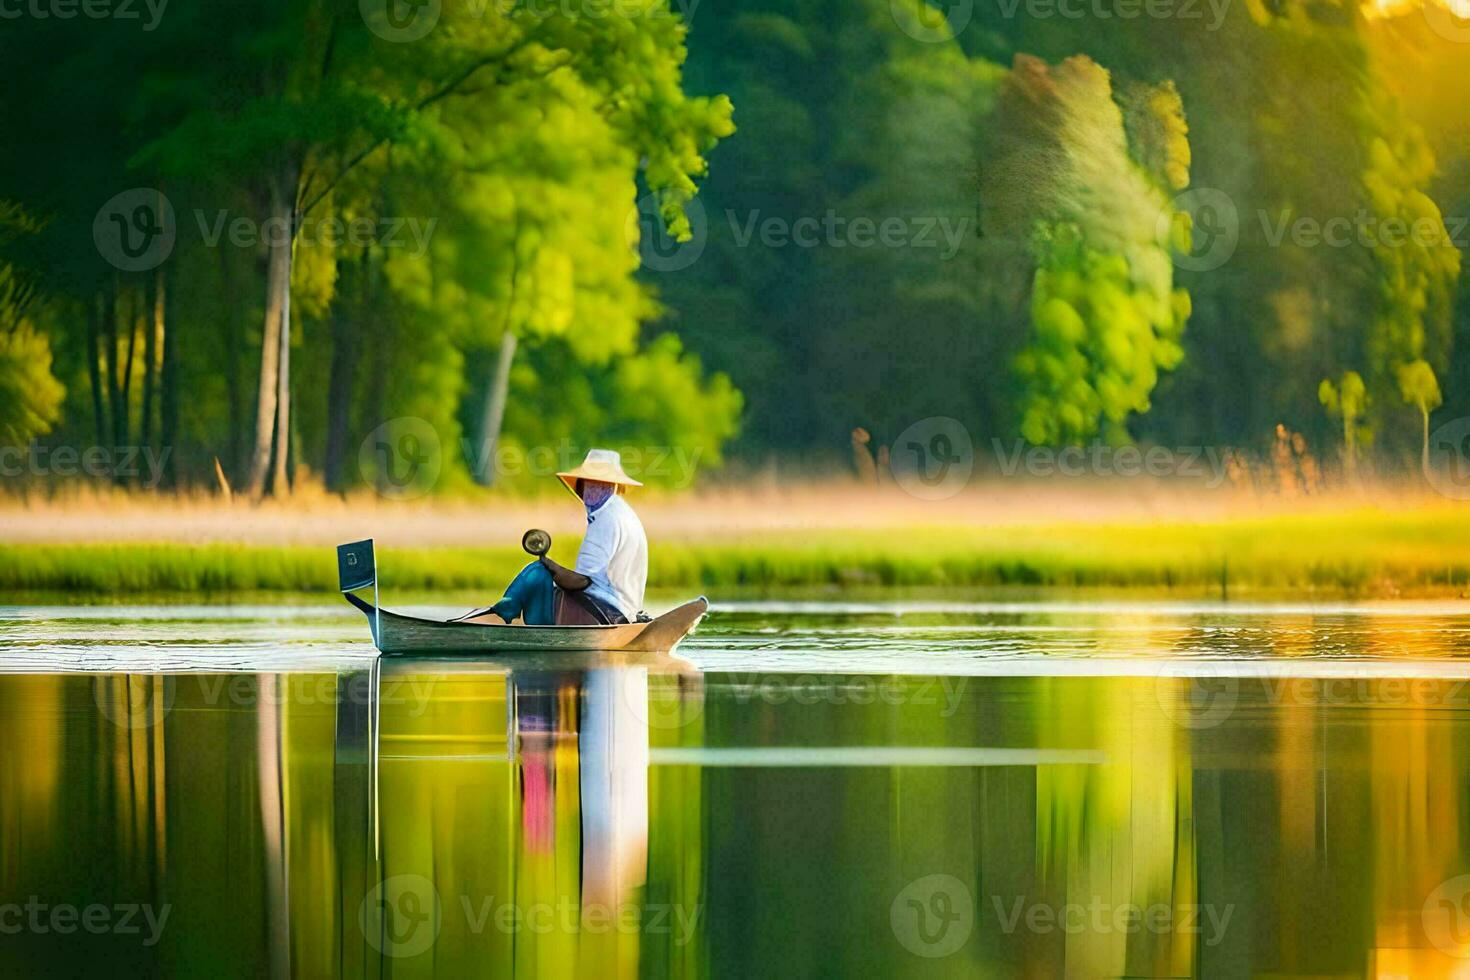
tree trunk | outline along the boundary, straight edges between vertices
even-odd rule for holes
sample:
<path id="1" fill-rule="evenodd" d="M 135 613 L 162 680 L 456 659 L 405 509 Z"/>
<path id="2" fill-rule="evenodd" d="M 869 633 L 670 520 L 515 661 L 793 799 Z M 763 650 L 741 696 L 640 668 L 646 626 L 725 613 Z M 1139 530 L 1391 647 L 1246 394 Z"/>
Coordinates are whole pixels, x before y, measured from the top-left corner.
<path id="1" fill-rule="evenodd" d="M 142 410 L 140 425 L 140 446 L 147 447 L 152 445 L 158 346 L 158 340 L 164 328 L 164 281 L 162 267 L 157 269 L 148 287 L 149 304 L 148 321 L 145 327 L 144 368 Z"/>
<path id="2" fill-rule="evenodd" d="M 165 328 L 162 334 L 162 360 L 160 389 L 160 432 L 161 444 L 167 456 L 164 462 L 164 482 L 171 487 L 178 487 L 178 459 L 179 455 L 177 443 L 179 413 L 178 386 L 178 351 L 177 326 L 167 314 L 170 301 L 165 280 L 160 279 L 160 291 Z"/>
<path id="3" fill-rule="evenodd" d="M 486 399 L 483 424 L 481 430 L 480 458 L 476 462 L 476 478 L 482 485 L 493 486 L 496 474 L 495 455 L 502 427 L 511 369 L 518 344 L 517 336 L 508 328 L 504 333 L 497 358 L 495 373 Z"/>
<path id="4" fill-rule="evenodd" d="M 242 355 L 243 323 L 236 279 L 230 259 L 231 249 L 218 249 L 221 279 L 226 315 L 218 321 L 223 331 L 222 341 L 225 354 L 225 374 L 228 416 L 228 447 L 226 459 L 229 477 L 238 482 L 246 464 L 242 449 L 244 421 L 246 410 L 243 404 L 242 375 Z"/>
<path id="5" fill-rule="evenodd" d="M 1423 425 L 1422 434 L 1421 468 L 1425 478 L 1429 479 L 1431 474 L 1429 450 L 1429 411 L 1425 408 L 1421 407 Z"/>
<path id="6" fill-rule="evenodd" d="M 88 314 L 87 342 L 88 360 L 88 373 L 91 386 L 94 417 L 94 432 L 97 445 L 102 445 L 107 438 L 107 423 L 104 405 L 104 395 L 100 363 L 99 334 L 105 294 L 104 290 L 93 297 Z"/>
<path id="7" fill-rule="evenodd" d="M 290 490 L 290 476 L 288 468 L 292 441 L 290 386 L 290 343 L 291 339 L 290 286 L 295 220 L 293 204 L 290 229 L 286 246 L 286 266 L 283 275 L 285 286 L 281 299 L 281 325 L 279 341 L 276 440 L 274 467 L 271 483 L 272 493 L 279 496 L 288 494 Z"/>
<path id="8" fill-rule="evenodd" d="M 126 440 L 127 413 L 120 380 L 118 376 L 118 335 L 117 326 L 118 280 L 115 275 L 106 293 L 103 315 L 104 330 L 103 339 L 104 366 L 107 374 L 108 406 L 111 425 L 111 445 L 114 460 Z"/>
<path id="9" fill-rule="evenodd" d="M 278 414 L 280 343 L 284 295 L 289 294 L 290 243 L 271 242 L 267 275 L 267 294 L 264 318 L 255 435 L 247 482 L 246 492 L 252 500 L 258 500 L 264 495 L 271 464 L 273 440 Z M 279 183 L 272 179 L 270 186 L 270 219 L 289 219 L 292 205 L 286 198 Z"/>
<path id="10" fill-rule="evenodd" d="M 324 464 L 324 482 L 329 491 L 340 494 L 345 488 L 344 473 L 350 429 L 352 398 L 357 360 L 357 332 L 350 321 L 345 302 L 339 302 L 334 309 L 332 322 L 333 344 L 327 399 L 327 428 Z M 366 251 L 363 265 L 368 261 Z"/>
<path id="11" fill-rule="evenodd" d="M 139 313 L 139 297 L 136 289 L 127 289 L 127 312 L 125 323 L 126 327 L 127 353 L 122 372 L 122 402 L 124 409 L 124 422 L 123 429 L 124 445 L 131 440 L 130 414 L 131 384 L 135 360 Z"/>

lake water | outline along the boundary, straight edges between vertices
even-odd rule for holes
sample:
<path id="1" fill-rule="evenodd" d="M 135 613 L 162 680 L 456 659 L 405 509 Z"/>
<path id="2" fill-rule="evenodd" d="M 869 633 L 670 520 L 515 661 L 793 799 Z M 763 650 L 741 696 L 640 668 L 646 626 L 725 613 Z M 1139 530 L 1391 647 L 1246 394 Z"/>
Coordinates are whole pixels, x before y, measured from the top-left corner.
<path id="1" fill-rule="evenodd" d="M 136 974 L 557 977 L 1067 976 L 1446 976 L 1470 972 L 1470 619 L 1463 604 L 1312 607 L 762 604 L 721 607 L 675 658 L 378 660 L 360 615 L 345 607 L 9 607 L 0 609 L 0 975 Z"/>

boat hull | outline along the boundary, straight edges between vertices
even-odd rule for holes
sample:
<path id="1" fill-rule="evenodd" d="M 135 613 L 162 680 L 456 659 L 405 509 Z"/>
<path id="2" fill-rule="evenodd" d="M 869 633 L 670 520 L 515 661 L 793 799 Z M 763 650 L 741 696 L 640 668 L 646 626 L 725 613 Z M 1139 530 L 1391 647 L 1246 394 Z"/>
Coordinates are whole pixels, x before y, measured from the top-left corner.
<path id="1" fill-rule="evenodd" d="M 491 617 L 454 621 L 424 619 L 383 610 L 347 591 L 343 596 L 367 616 L 377 648 L 386 656 L 446 656 L 525 651 L 550 652 L 595 651 L 671 652 L 684 637 L 694 630 L 709 608 L 705 597 L 691 600 L 650 621 L 612 626 L 530 626 L 505 624 Z"/>

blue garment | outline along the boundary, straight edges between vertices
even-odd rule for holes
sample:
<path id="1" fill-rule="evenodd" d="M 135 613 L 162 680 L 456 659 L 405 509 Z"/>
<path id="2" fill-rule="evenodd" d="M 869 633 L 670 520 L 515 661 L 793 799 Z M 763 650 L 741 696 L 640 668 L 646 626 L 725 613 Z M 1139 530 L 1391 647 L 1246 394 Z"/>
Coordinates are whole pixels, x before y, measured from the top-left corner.
<path id="1" fill-rule="evenodd" d="M 551 574 L 539 561 L 533 561 L 525 566 L 507 587 L 503 598 L 489 609 L 511 623 L 520 615 L 524 624 L 530 626 L 555 625 L 557 587 Z M 625 623 L 629 621 L 616 607 L 584 592 L 568 593 L 570 597 L 607 624 Z"/>
<path id="2" fill-rule="evenodd" d="M 538 561 L 532 561 L 524 567 L 506 589 L 504 598 L 490 608 L 509 622 L 520 616 L 526 625 L 555 625 L 555 597 L 556 587 L 550 571 Z"/>

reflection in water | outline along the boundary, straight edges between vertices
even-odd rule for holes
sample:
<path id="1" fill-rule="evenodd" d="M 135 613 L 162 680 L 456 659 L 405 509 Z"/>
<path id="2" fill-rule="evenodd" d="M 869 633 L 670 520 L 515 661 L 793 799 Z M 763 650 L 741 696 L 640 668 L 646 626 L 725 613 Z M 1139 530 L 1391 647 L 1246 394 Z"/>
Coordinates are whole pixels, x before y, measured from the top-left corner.
<path id="1" fill-rule="evenodd" d="M 1348 658 L 1321 656 L 1322 635 L 1298 617 L 1250 623 L 1253 641 L 1276 643 L 1276 660 L 1200 659 L 1218 632 L 1225 650 L 1240 638 L 1226 626 L 1120 616 L 1102 629 L 1126 632 L 1140 668 L 1081 672 L 1033 661 L 985 676 L 694 670 L 671 659 L 342 660 L 293 672 L 0 673 L 0 973 L 148 972 L 326 976 L 1035 976 L 1454 975 L 1470 968 L 1470 664 L 1393 657 L 1425 639 L 1424 620 L 1335 617 L 1330 642 Z M 1455 635 L 1463 624 L 1446 618 L 1428 632 Z M 1191 657 L 1170 656 L 1187 633 Z"/>

